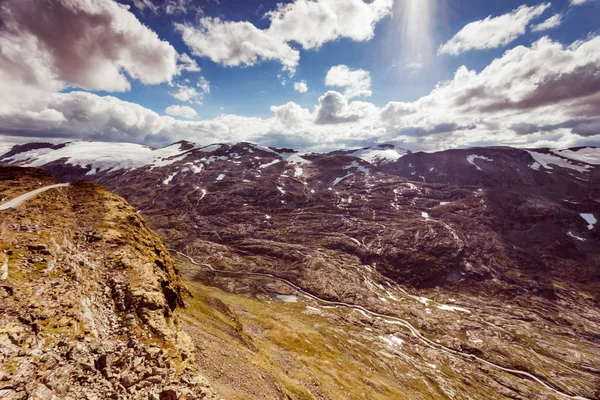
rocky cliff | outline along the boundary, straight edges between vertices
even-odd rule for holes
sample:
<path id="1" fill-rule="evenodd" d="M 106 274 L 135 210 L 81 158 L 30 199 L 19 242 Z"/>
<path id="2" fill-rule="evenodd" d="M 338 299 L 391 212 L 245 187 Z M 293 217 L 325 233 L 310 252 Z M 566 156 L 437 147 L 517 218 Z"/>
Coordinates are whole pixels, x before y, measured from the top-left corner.
<path id="1" fill-rule="evenodd" d="M 183 286 L 169 254 L 157 236 L 147 227 L 146 223 L 126 201 L 93 183 L 77 182 L 67 187 L 49 190 L 25 202 L 17 208 L 0 211 L 0 263 L 2 270 L 0 285 L 0 398 L 8 400 L 27 399 L 193 399 L 214 397 L 195 367 L 190 339 L 181 329 L 176 312 L 183 304 Z M 54 178 L 32 169 L 1 167 L 0 172 L 0 197 L 11 198 L 44 185 L 55 183 Z"/>

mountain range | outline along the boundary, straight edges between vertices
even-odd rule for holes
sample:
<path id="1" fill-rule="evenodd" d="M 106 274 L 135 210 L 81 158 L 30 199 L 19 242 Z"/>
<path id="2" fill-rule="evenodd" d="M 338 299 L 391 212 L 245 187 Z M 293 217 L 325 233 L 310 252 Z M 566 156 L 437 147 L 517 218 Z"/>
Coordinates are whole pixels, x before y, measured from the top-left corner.
<path id="1" fill-rule="evenodd" d="M 20 218 L 10 210 L 2 211 L 4 232 L 19 232 L 24 220 L 45 218 L 42 239 L 66 236 L 74 244 L 62 264 L 91 236 L 98 247 L 83 246 L 93 259 L 110 248 L 127 264 L 137 251 L 144 255 L 149 245 L 160 262 L 159 268 L 141 274 L 163 277 L 151 280 L 161 294 L 170 335 L 153 332 L 151 320 L 135 316 L 168 350 L 179 347 L 170 337 L 186 337 L 192 346 L 184 374 L 198 374 L 206 384 L 204 396 L 259 399 L 541 398 L 600 398 L 600 314 L 598 306 L 600 299 L 600 148 L 530 149 L 483 147 L 428 153 L 410 151 L 386 145 L 324 153 L 309 153 L 248 143 L 221 143 L 205 146 L 183 141 L 161 149 L 126 143 L 75 142 L 62 144 L 32 143 L 16 146 L 0 157 L 3 173 L 0 204 L 41 185 L 64 182 L 72 185 L 39 196 L 37 210 L 24 209 Z M 132 250 L 120 251 L 101 228 L 108 224 L 122 224 Z M 87 280 L 104 282 L 110 292 L 113 266 L 104 263 L 102 272 L 81 272 Z M 183 372 L 172 372 L 173 390 L 193 396 Z M 131 397 L 163 394 L 168 389 L 132 384 Z M 148 288 L 134 273 L 117 279 Z M 72 298 L 89 299 L 88 289 L 79 288 Z M 116 222 L 99 216 L 116 207 Z M 115 328 L 111 338 L 118 349 L 121 332 Z M 80 236 L 70 236 L 77 225 L 87 227 Z M 118 270 L 146 271 L 136 264 Z M 102 367 L 97 374 L 110 382 Z M 28 309 L 14 299 L 17 310 Z M 12 266 L 7 260 L 10 284 Z M 100 290 L 95 296 L 102 305 Z"/>

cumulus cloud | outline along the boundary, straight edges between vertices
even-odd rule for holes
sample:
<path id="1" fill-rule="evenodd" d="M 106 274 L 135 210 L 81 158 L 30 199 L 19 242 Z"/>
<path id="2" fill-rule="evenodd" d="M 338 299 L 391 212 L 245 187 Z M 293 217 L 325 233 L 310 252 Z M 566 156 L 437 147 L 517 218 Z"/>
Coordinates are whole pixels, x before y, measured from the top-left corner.
<path id="1" fill-rule="evenodd" d="M 594 99 L 600 94 L 600 76 L 597 71 L 600 64 L 600 37 L 593 38 L 585 42 L 577 42 L 567 47 L 544 36 L 530 47 L 519 46 L 505 53 L 502 57 L 495 60 L 479 74 L 464 67 L 459 68 L 452 82 L 441 86 L 434 90 L 435 102 L 442 103 L 469 111 L 488 112 L 516 110 L 525 110 L 568 103 L 582 113 L 586 112 L 595 113 L 600 111 Z M 434 96 L 429 95 L 433 102 Z"/>
<path id="2" fill-rule="evenodd" d="M 174 92 L 170 92 L 169 94 L 176 99 L 183 102 L 187 102 L 199 104 L 202 104 L 204 93 L 202 92 L 197 92 L 196 88 L 178 84 L 176 86 L 178 90 Z"/>
<path id="3" fill-rule="evenodd" d="M 219 141 L 228 134 L 229 127 L 217 121 L 179 121 L 169 116 L 162 116 L 140 105 L 124 101 L 112 96 L 99 96 L 88 92 L 74 91 L 67 93 L 55 93 L 38 102 L 29 109 L 0 114 L 0 133 L 13 136 L 22 136 L 25 131 L 29 137 L 45 138 L 81 139 L 107 141 L 121 141 L 141 143 L 152 145 L 162 145 L 188 137 L 192 137 L 198 140 Z"/>
<path id="4" fill-rule="evenodd" d="M 375 0 L 371 2 L 360 0 L 297 0 L 291 3 L 278 5 L 276 9 L 265 14 L 270 23 L 269 28 L 263 30 L 246 21 L 224 21 L 218 18 L 202 17 L 196 27 L 190 24 L 176 24 L 176 29 L 181 33 L 183 40 L 195 55 L 206 58 L 226 66 L 251 66 L 263 61 L 277 61 L 282 64 L 283 69 L 293 76 L 300 57 L 300 52 L 289 45 L 296 42 L 305 49 L 317 48 L 328 42 L 343 38 L 348 38 L 355 41 L 366 41 L 373 38 L 375 24 L 392 12 L 393 0 Z"/>
<path id="5" fill-rule="evenodd" d="M 168 15 L 178 15 L 187 14 L 193 8 L 193 4 L 191 0 L 130 0 L 129 2 L 133 4 L 136 8 L 142 11 L 148 10 L 154 14 L 164 13 Z"/>
<path id="6" fill-rule="evenodd" d="M 235 22 L 223 21 L 218 18 L 205 17 L 200 19 L 198 27 L 194 27 L 189 24 L 175 24 L 175 29 L 181 33 L 183 40 L 196 56 L 207 58 L 214 62 L 227 66 L 250 66 L 262 61 L 276 60 L 280 62 L 287 71 L 294 72 L 301 54 L 286 43 L 274 38 L 264 31 L 257 28 L 249 22 Z"/>
<path id="7" fill-rule="evenodd" d="M 329 69 L 325 79 L 325 85 L 330 86 L 346 88 L 344 95 L 347 99 L 360 96 L 372 96 L 370 72 L 361 69 L 353 70 L 345 65 L 337 65 Z"/>
<path id="8" fill-rule="evenodd" d="M 561 25 L 562 21 L 562 15 L 560 14 L 555 14 L 544 21 L 540 23 L 533 26 L 532 26 L 531 30 L 534 32 L 539 32 L 548 30 L 556 28 Z"/>
<path id="9" fill-rule="evenodd" d="M 171 105 L 165 109 L 165 113 L 172 116 L 176 116 L 185 118 L 190 119 L 194 118 L 198 116 L 197 112 L 192 108 L 188 106 L 175 105 Z"/>
<path id="10" fill-rule="evenodd" d="M 427 95 L 413 102 L 392 102 L 380 108 L 369 102 L 351 101 L 340 92 L 330 91 L 320 96 L 312 111 L 292 102 L 271 107 L 273 115 L 268 118 L 251 118 L 227 114 L 210 120 L 178 120 L 168 116 L 161 116 L 139 105 L 122 101 L 113 97 L 80 92 L 58 93 L 35 102 L 30 107 L 7 113 L 0 113 L 0 133 L 17 137 L 28 135 L 32 138 L 71 138 L 135 142 L 161 146 L 182 139 L 186 139 L 206 144 L 225 141 L 250 141 L 317 151 L 321 151 L 350 146 L 363 146 L 379 142 L 391 142 L 416 150 L 436 150 L 452 147 L 500 144 L 529 147 L 542 146 L 565 147 L 600 142 L 600 36 L 566 46 L 544 37 L 529 47 L 519 46 L 505 53 L 479 72 L 461 66 L 450 81 L 441 82 Z"/>
<path id="11" fill-rule="evenodd" d="M 271 106 L 270 109 L 276 116 L 277 123 L 284 128 L 292 128 L 297 127 L 310 120 L 311 115 L 308 109 L 303 108 L 297 104 L 293 102 L 288 102 L 287 104 L 280 106 Z"/>
<path id="12" fill-rule="evenodd" d="M 367 116 L 376 112 L 376 107 L 370 103 L 356 101 L 349 104 L 347 100 L 343 95 L 338 92 L 333 91 L 329 91 L 318 99 L 319 104 L 315 113 L 315 124 L 339 124 L 343 123 L 356 122 L 367 117 Z"/>
<path id="13" fill-rule="evenodd" d="M 306 82 L 307 81 L 299 81 L 294 83 L 294 90 L 301 93 L 306 93 L 308 90 L 308 86 Z"/>
<path id="14" fill-rule="evenodd" d="M 489 142 L 524 145 L 540 142 L 544 135 L 560 133 L 561 143 L 573 143 L 578 135 L 593 135 L 594 122 L 600 114 L 600 76 L 597 72 L 600 66 L 600 38 L 594 38 L 568 46 L 557 43 L 545 37 L 536 42 L 530 47 L 519 46 L 507 52 L 479 73 L 469 70 L 464 66 L 458 69 L 452 80 L 440 84 L 428 95 L 412 103 L 390 103 L 381 113 L 382 121 L 387 127 L 387 133 L 393 137 L 405 133 L 404 129 L 417 126 L 428 130 L 440 123 L 451 121 L 464 129 L 453 129 L 452 142 L 456 145 L 469 145 L 476 143 L 474 133 L 481 137 L 489 137 Z M 524 140 L 523 134 L 530 136 Z"/>
<path id="15" fill-rule="evenodd" d="M 178 68 L 178 72 L 181 73 L 182 71 L 195 72 L 199 72 L 202 70 L 201 69 L 198 65 L 195 60 L 191 58 L 188 54 L 184 53 L 183 53 L 179 55 L 178 60 L 179 61 Z"/>
<path id="16" fill-rule="evenodd" d="M 375 0 L 369 3 L 362 0 L 346 0 L 342 2 L 337 0 L 297 0 L 287 4 L 280 3 L 276 10 L 267 13 L 266 17 L 270 19 L 271 23 L 267 32 L 271 36 L 285 42 L 296 42 L 306 49 L 320 48 L 324 43 L 343 38 L 348 38 L 355 41 L 366 41 L 373 38 L 375 24 L 391 12 L 394 0 Z"/>
<path id="17" fill-rule="evenodd" d="M 147 84 L 157 84 L 170 81 L 178 72 L 176 51 L 169 43 L 160 39 L 154 32 L 144 25 L 125 7 L 111 0 L 55 0 L 42 2 L 38 0 L 4 0 L 0 4 L 0 87 L 4 100 L 0 110 L 36 98 L 41 95 L 73 86 L 91 90 L 125 91 L 130 89 L 129 77 Z"/>
<path id="18" fill-rule="evenodd" d="M 210 94 L 211 90 L 210 87 L 210 83 L 205 77 L 201 76 L 198 81 L 197 86 L 198 87 L 206 94 Z"/>
<path id="19" fill-rule="evenodd" d="M 471 50 L 491 49 L 505 46 L 513 41 L 526 32 L 527 27 L 532 20 L 540 16 L 550 7 L 550 3 L 544 3 L 536 6 L 529 6 L 523 5 L 509 13 L 496 17 L 489 16 L 483 20 L 472 22 L 463 27 L 457 34 L 439 48 L 438 53 L 441 54 L 458 55 L 464 52 Z"/>

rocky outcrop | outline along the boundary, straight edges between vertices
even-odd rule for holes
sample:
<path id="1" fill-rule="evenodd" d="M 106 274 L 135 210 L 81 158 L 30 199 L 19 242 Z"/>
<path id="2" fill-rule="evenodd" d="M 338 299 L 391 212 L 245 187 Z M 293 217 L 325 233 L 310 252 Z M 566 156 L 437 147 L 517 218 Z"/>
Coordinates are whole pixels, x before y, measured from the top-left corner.
<path id="1" fill-rule="evenodd" d="M 6 272 L 0 283 L 0 398 L 9 400 L 26 399 L 188 399 L 215 398 L 210 389 L 195 367 L 190 339 L 180 329 L 176 311 L 182 306 L 184 289 L 170 257 L 162 243 L 130 205 L 117 196 L 92 183 L 80 182 L 67 187 L 48 191 L 30 200 L 18 208 L 0 212 L 0 261 Z M 3 181 L 2 185 L 10 185 L 11 181 Z"/>

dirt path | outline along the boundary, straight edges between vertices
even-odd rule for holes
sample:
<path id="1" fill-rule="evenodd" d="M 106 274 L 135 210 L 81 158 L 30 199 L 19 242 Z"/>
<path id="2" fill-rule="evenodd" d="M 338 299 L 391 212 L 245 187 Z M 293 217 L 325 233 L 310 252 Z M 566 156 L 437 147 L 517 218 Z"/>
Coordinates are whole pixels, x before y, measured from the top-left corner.
<path id="1" fill-rule="evenodd" d="M 63 184 L 57 184 L 43 187 L 29 192 L 19 196 L 0 205 L 0 211 L 9 209 L 17 207 L 26 201 L 36 196 L 41 193 L 54 188 L 65 187 L 69 185 L 67 182 Z"/>

